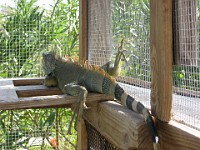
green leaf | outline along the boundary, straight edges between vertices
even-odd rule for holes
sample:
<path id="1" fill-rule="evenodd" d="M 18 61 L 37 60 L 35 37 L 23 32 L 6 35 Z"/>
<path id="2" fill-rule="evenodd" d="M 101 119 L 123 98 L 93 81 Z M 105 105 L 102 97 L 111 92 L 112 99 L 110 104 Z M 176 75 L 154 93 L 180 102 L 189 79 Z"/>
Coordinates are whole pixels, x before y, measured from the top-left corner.
<path id="1" fill-rule="evenodd" d="M 43 126 L 47 126 L 45 125 L 49 126 L 52 126 L 53 122 L 54 122 L 56 113 L 53 111 L 52 111 L 44 123 Z"/>
<path id="2" fill-rule="evenodd" d="M 184 75 L 180 73 L 179 76 L 180 80 L 181 79 L 185 76 Z"/>

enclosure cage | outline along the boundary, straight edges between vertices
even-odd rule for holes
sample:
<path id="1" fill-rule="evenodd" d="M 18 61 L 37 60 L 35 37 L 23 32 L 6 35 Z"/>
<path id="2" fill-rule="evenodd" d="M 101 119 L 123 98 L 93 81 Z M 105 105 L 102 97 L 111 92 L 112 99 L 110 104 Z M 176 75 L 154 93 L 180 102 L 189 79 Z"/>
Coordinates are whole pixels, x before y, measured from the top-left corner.
<path id="1" fill-rule="evenodd" d="M 94 150 L 143 149 L 153 149 L 152 141 L 146 124 L 140 115 L 131 111 L 117 103 L 112 98 L 102 94 L 90 93 L 87 98 L 87 104 L 91 109 L 84 110 L 84 114 L 77 126 L 72 125 L 72 135 L 67 134 L 77 97 L 65 95 L 57 88 L 48 88 L 43 85 L 44 75 L 41 68 L 41 54 L 47 51 L 56 50 L 64 57 L 70 57 L 74 59 L 101 66 L 110 61 L 114 62 L 117 52 L 121 47 L 125 52 L 125 58 L 121 60 L 121 71 L 116 80 L 130 95 L 140 101 L 151 111 L 158 131 L 159 141 L 159 149 L 163 150 L 178 149 L 182 150 L 199 149 L 200 133 L 200 57 L 199 40 L 200 22 L 199 18 L 200 10 L 200 4 L 198 0 L 103 0 L 59 0 L 43 2 L 39 0 L 18 0 L 14 1 L 1 1 L 0 26 L 0 78 L 0 149 L 28 149 L 32 150 L 37 149 L 89 149 Z"/>

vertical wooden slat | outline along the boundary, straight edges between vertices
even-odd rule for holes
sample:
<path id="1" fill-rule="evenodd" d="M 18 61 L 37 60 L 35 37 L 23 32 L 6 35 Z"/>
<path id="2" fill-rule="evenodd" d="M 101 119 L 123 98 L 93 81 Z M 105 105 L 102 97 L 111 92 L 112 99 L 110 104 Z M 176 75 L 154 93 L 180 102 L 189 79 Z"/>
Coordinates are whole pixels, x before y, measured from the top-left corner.
<path id="1" fill-rule="evenodd" d="M 84 62 L 85 61 L 88 59 L 88 7 L 88 0 L 79 0 L 79 18 L 80 30 L 79 41 L 79 45 L 80 55 L 79 60 Z M 81 121 L 77 123 L 77 131 L 78 129 L 77 136 L 77 150 L 83 150 L 88 149 L 87 146 L 87 133 L 84 121 L 81 117 Z"/>
<path id="2" fill-rule="evenodd" d="M 88 56 L 87 58 L 88 40 L 88 24 L 87 26 L 88 17 L 87 8 L 88 4 L 88 0 L 79 0 L 79 18 L 80 30 L 79 41 L 80 57 L 80 61 L 84 61 L 87 60 Z"/>
<path id="3" fill-rule="evenodd" d="M 77 138 L 78 136 L 77 145 L 77 150 L 87 150 L 88 149 L 87 138 L 87 132 L 84 120 L 81 118 L 80 122 L 77 122 Z"/>
<path id="4" fill-rule="evenodd" d="M 171 117 L 172 97 L 172 0 L 151 0 L 150 3 L 150 11 L 151 9 L 150 16 L 150 33 L 151 61 L 151 73 L 152 77 L 151 90 L 151 106 L 153 115 L 155 115 L 159 120 L 164 121 L 169 121 Z"/>

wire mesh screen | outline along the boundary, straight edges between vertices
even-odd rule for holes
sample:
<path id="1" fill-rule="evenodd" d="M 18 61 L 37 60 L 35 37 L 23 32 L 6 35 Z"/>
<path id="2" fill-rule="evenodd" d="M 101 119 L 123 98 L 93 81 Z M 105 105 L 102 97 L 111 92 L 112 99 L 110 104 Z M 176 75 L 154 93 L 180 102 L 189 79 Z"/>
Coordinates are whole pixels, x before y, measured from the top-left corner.
<path id="1" fill-rule="evenodd" d="M 20 110 L 10 111 L 12 110 L 4 111 L 0 111 L 1 116 L 0 117 L 0 149 L 5 150 L 35 150 L 42 149 L 40 150 L 67 149 L 75 149 L 76 145 L 76 141 L 77 139 L 75 130 L 72 127 L 72 135 L 67 134 L 72 112 L 68 109 L 64 108 L 54 108 L 50 109 L 36 109 Z"/>
<path id="2" fill-rule="evenodd" d="M 45 51 L 54 49 L 58 51 L 64 55 L 78 55 L 78 51 L 79 19 L 78 20 L 79 14 L 78 10 L 79 2 L 78 0 L 51 0 L 47 1 L 39 0 L 1 0 L 0 3 L 0 78 L 21 77 L 27 77 L 40 76 L 42 75 L 40 62 L 41 58 L 41 53 Z"/>
<path id="3" fill-rule="evenodd" d="M 117 148 L 113 145 L 104 137 L 90 124 L 86 121 L 85 122 L 87 131 L 88 143 L 88 150 L 120 150 Z"/>
<path id="4" fill-rule="evenodd" d="M 116 55 L 121 44 L 122 40 L 124 40 L 123 49 L 127 51 L 125 52 L 126 62 L 123 58 L 121 62 L 122 68 L 121 75 L 116 79 L 120 82 L 121 86 L 127 90 L 127 92 L 133 96 L 137 96 L 141 97 L 141 101 L 150 108 L 149 99 L 150 101 L 150 83 L 151 79 L 150 72 L 150 45 L 149 41 L 150 35 L 150 9 L 150 5 L 148 0 L 136 1 L 138 0 L 125 0 L 121 1 L 115 0 L 106 0 L 102 1 L 96 0 L 90 0 L 88 8 L 89 21 L 88 30 L 88 40 L 89 62 L 96 64 L 101 66 L 102 65 L 109 61 L 114 62 Z"/>
<path id="5" fill-rule="evenodd" d="M 112 49 L 112 41 L 111 22 L 111 0 L 105 0 L 101 1 L 97 0 L 89 0 L 88 3 L 88 40 L 89 62 L 100 66 L 109 61 L 111 55 Z"/>
<path id="6" fill-rule="evenodd" d="M 173 78 L 173 84 L 174 88 L 173 101 L 173 119 L 192 127 L 200 130 L 200 119 L 199 115 L 200 111 L 200 58 L 199 41 L 200 21 L 199 19 L 200 5 L 199 1 L 193 0 L 178 0 L 173 2 L 173 17 L 174 24 L 173 28 L 174 34 L 174 55 Z"/>
<path id="7" fill-rule="evenodd" d="M 40 0 L 0 0 L 0 78 L 29 77 L 35 77 L 42 76 L 41 65 L 41 53 L 51 50 L 55 50 L 61 53 L 62 56 L 67 55 L 71 56 L 72 55 L 78 57 L 79 53 L 78 47 L 79 41 L 78 42 L 79 28 L 79 0 L 50 0 L 46 1 Z M 35 150 L 38 149 L 75 149 L 76 139 L 76 133 L 73 129 L 73 135 L 71 136 L 67 135 L 67 130 L 70 119 L 71 113 L 68 109 L 65 108 L 61 109 L 38 109 L 7 111 L 0 111 L 0 149 L 8 150 L 23 149 Z"/>

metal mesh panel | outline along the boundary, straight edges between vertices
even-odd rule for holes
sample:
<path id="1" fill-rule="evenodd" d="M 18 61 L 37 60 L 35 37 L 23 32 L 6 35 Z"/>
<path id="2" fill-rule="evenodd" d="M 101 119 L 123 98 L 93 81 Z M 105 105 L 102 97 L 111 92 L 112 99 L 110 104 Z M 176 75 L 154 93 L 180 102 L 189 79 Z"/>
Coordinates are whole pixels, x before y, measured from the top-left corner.
<path id="1" fill-rule="evenodd" d="M 115 147 L 115 146 L 108 142 L 106 138 L 101 135 L 95 128 L 86 121 L 85 122 L 87 131 L 88 143 L 88 150 L 119 150 L 119 149 Z"/>
<path id="2" fill-rule="evenodd" d="M 123 62 L 121 76 L 117 80 L 121 82 L 121 86 L 126 89 L 129 94 L 140 97 L 142 103 L 149 107 L 150 107 L 150 83 L 151 79 L 150 66 L 150 45 L 149 41 L 150 37 L 150 6 L 149 1 L 124 0 L 122 1 L 112 0 L 112 15 L 113 49 L 113 54 L 116 53 L 118 47 L 119 47 L 121 39 L 125 37 L 125 42 L 126 56 L 128 63 Z M 128 84 L 122 84 L 126 82 Z M 129 86 L 133 84 L 135 86 Z"/>
<path id="3" fill-rule="evenodd" d="M 111 53 L 112 48 L 112 44 L 111 19 L 111 0 L 105 0 L 101 1 L 97 0 L 89 0 L 88 3 L 88 43 L 89 59 L 88 57 L 89 62 L 93 64 L 100 65 L 100 66 L 109 61 Z"/>
<path id="4" fill-rule="evenodd" d="M 71 111 L 66 108 L 60 108 L 56 109 L 36 109 L 20 110 L 10 111 L 12 110 L 4 111 L 0 111 L 0 149 L 7 150 L 34 150 L 39 149 L 48 150 L 59 149 L 75 149 L 77 137 L 76 136 L 76 132 L 72 127 L 72 135 L 67 134 L 70 118 L 71 120 Z M 55 114 L 58 113 L 58 115 Z"/>
<path id="5" fill-rule="evenodd" d="M 63 55 L 74 55 L 78 56 L 79 14 L 78 7 L 79 9 L 79 0 L 50 0 L 46 1 L 40 0 L 0 0 L 0 78 L 29 77 L 42 76 L 41 65 L 41 53 L 53 49 L 58 51 Z M 59 122 L 55 120 L 55 109 L 36 109 L 38 110 L 33 109 L 29 110 L 17 111 L 0 111 L 0 149 L 32 149 L 30 150 L 39 149 L 55 149 L 55 146 L 51 146 L 51 142 L 57 145 L 56 140 L 59 139 L 59 149 L 75 149 L 76 137 L 76 132 L 74 131 L 73 136 L 67 136 L 67 129 L 71 113 L 65 109 L 61 109 L 59 118 L 63 118 Z"/>
<path id="6" fill-rule="evenodd" d="M 129 63 L 122 62 L 122 68 L 121 77 L 117 78 L 123 88 L 127 90 L 130 95 L 142 97 L 140 101 L 149 107 L 151 106 L 149 102 L 150 98 L 150 83 L 151 79 L 150 74 L 150 45 L 149 41 L 150 35 L 150 14 L 149 1 L 125 0 L 121 1 L 115 0 L 105 0 L 101 1 L 97 0 L 89 0 L 88 13 L 88 40 L 89 62 L 98 65 L 102 65 L 110 60 L 114 60 L 114 58 L 120 45 L 122 39 L 125 38 L 125 48 L 127 51 L 125 55 Z M 129 86 L 134 85 L 136 86 Z"/>
<path id="7" fill-rule="evenodd" d="M 200 119 L 199 115 L 200 111 L 200 63 L 199 36 L 200 22 L 199 17 L 200 5 L 198 1 L 194 0 L 178 0 L 173 2 L 174 11 L 173 12 L 173 17 L 174 25 L 173 29 L 174 37 L 174 55 L 173 78 L 173 84 L 174 88 L 173 101 L 173 106 L 172 110 L 173 114 L 173 119 L 177 121 L 197 129 L 200 129 Z"/>
<path id="8" fill-rule="evenodd" d="M 53 49 L 58 51 L 64 55 L 78 55 L 78 37 L 79 33 L 78 4 L 79 0 L 52 0 L 48 1 L 38 0 L 18 0 L 14 1 L 8 0 L 1 0 L 0 3 L 0 78 L 21 77 L 25 77 L 42 76 L 41 67 L 41 53 Z"/>

